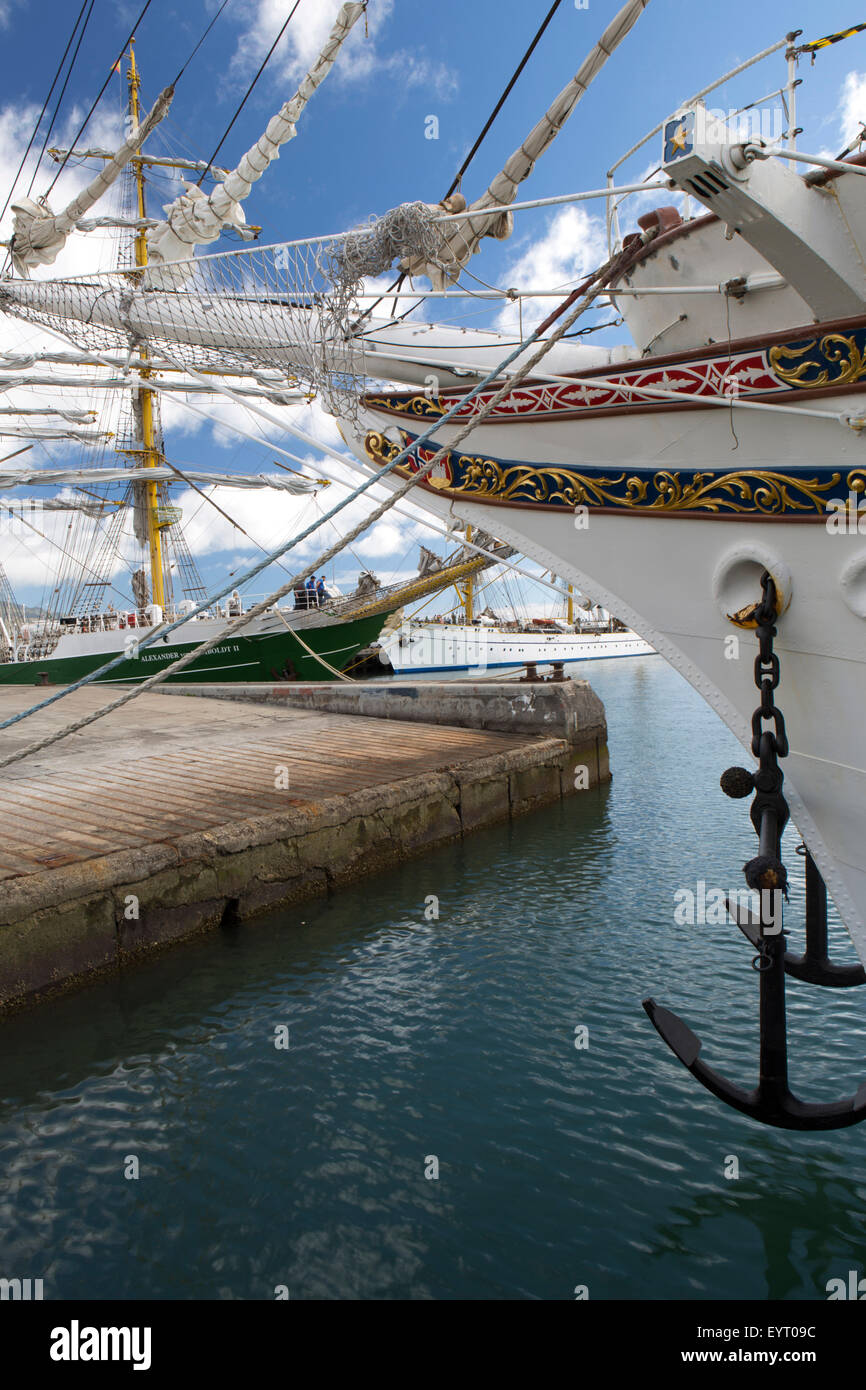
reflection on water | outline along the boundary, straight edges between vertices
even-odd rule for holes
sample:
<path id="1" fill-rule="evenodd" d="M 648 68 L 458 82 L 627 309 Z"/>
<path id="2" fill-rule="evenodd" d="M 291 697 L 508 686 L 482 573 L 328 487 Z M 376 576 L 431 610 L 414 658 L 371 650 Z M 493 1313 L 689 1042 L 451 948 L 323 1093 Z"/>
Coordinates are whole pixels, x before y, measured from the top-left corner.
<path id="1" fill-rule="evenodd" d="M 145 966 L 2 1024 L 0 1076 L 0 1276 L 43 1277 L 47 1297 L 271 1298 L 280 1283 L 296 1298 L 568 1298 L 584 1283 L 593 1298 L 824 1298 L 828 1279 L 866 1268 L 862 1128 L 824 1136 L 764 1130 L 712 1100 L 666 1051 L 639 1006 L 647 992 L 680 1011 L 704 1039 L 707 1059 L 744 1083 L 753 1079 L 757 1053 L 756 983 L 748 947 L 733 926 L 675 926 L 674 892 L 699 881 L 735 888 L 755 842 L 745 808 L 720 795 L 717 775 L 741 755 L 735 742 L 678 676 L 654 659 L 595 663 L 589 676 L 608 707 L 613 785 L 443 849 L 336 896 L 195 941 Z M 851 1092 L 865 1075 L 864 1006 L 857 991 L 819 991 L 791 982 L 792 1085 L 811 1099 Z M 804 884 L 791 833 L 786 857 L 794 883 L 789 920 L 796 950 Z M 439 920 L 425 920 L 425 897 L 439 898 Z M 131 1155 L 140 1160 L 139 1180 L 123 1177 Z M 580 1025 L 590 1030 L 587 1050 L 573 1045 Z M 289 1050 L 273 1045 L 282 1025 L 289 1028 Z M 724 1177 L 736 1157 L 740 1179 Z"/>

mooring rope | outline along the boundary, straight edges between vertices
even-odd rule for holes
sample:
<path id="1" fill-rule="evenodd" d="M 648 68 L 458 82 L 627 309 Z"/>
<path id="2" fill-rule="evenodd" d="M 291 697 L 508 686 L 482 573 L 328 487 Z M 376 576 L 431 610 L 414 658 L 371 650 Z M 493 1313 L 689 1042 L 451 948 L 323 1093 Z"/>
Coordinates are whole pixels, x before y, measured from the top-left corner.
<path id="1" fill-rule="evenodd" d="M 315 652 L 305 641 L 298 630 L 291 627 L 281 610 L 276 608 L 276 613 L 283 623 L 287 631 L 291 632 L 308 654 L 318 662 L 336 678 L 347 683 L 358 683 L 356 679 L 349 676 L 340 671 L 332 665 L 320 654 Z"/>

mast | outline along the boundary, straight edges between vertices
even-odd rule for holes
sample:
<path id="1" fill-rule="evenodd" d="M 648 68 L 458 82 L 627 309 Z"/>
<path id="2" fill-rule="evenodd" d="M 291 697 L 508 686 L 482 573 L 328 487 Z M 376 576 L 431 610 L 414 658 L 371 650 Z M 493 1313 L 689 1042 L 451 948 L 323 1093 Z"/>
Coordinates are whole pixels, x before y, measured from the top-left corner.
<path id="1" fill-rule="evenodd" d="M 573 586 L 570 582 L 567 587 L 568 598 L 567 599 L 567 623 L 572 626 L 574 625 L 574 606 L 573 595 L 574 593 Z"/>
<path id="2" fill-rule="evenodd" d="M 470 572 L 461 580 L 455 580 L 454 587 L 457 593 L 459 601 L 464 610 L 464 621 L 466 625 L 471 625 L 474 619 L 474 574 Z M 472 541 L 472 527 L 468 523 L 465 528 L 465 536 L 468 543 Z"/>
<path id="3" fill-rule="evenodd" d="M 465 583 L 465 601 L 466 621 L 467 625 L 471 625 L 474 620 L 474 576 L 470 574 L 467 577 Z M 467 524 L 465 533 L 467 542 L 471 542 L 472 538 L 472 526 Z"/>
<path id="4" fill-rule="evenodd" d="M 157 482 L 145 482 L 146 513 L 151 579 L 151 595 L 153 604 L 165 609 L 165 593 L 162 542 L 158 511 L 159 503 Z M 157 468 L 160 460 L 155 438 L 154 419 L 154 392 L 142 385 L 137 392 L 142 432 L 143 462 L 144 468 Z M 134 131 L 138 129 L 140 118 L 139 90 L 140 80 L 136 64 L 133 38 L 130 42 L 128 79 L 129 89 L 129 111 Z M 146 193 L 142 159 L 134 156 L 131 162 L 135 183 L 139 219 L 146 219 Z M 143 269 L 148 263 L 146 231 L 143 227 L 137 232 L 135 240 L 135 264 Z M 150 376 L 150 368 L 143 366 L 139 370 L 140 379 L 145 380 Z M 140 355 L 145 362 L 148 357 L 148 348 L 142 347 Z"/>

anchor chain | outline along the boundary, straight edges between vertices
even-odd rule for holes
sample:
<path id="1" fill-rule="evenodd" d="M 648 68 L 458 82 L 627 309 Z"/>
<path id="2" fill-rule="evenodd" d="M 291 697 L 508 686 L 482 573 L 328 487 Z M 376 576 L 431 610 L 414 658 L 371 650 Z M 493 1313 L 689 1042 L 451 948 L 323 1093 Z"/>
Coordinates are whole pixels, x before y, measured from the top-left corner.
<path id="1" fill-rule="evenodd" d="M 760 927 L 756 940 L 750 936 L 758 950 L 751 967 L 759 973 L 772 967 L 771 937 L 787 935 L 777 925 L 781 916 L 778 896 L 773 898 L 773 911 L 768 913 L 765 893 L 780 894 L 788 900 L 787 871 L 781 859 L 781 838 L 790 813 L 783 791 L 784 775 L 778 762 L 790 752 L 783 712 L 775 704 L 775 694 L 781 679 L 780 663 L 774 647 L 777 594 L 772 576 L 766 571 L 761 578 L 762 598 L 749 614 L 755 622 L 759 647 L 754 664 L 754 679 L 762 700 L 752 716 L 752 754 L 760 761 L 757 773 L 738 767 L 728 769 L 720 779 L 721 790 L 735 799 L 755 794 L 749 814 L 760 841 L 758 855 L 743 866 L 747 885 L 759 893 L 761 902 Z"/>
<path id="2" fill-rule="evenodd" d="M 789 746 L 783 713 L 776 705 L 774 695 L 781 678 L 779 658 L 774 649 L 776 606 L 776 588 L 771 576 L 766 571 L 761 578 L 763 597 L 756 611 L 759 650 L 754 662 L 754 678 L 762 700 L 752 717 L 752 753 L 759 761 L 759 771 L 752 776 L 754 797 L 750 811 L 751 820 L 759 837 L 759 854 L 743 867 L 747 885 L 760 893 L 762 927 L 759 944 L 759 954 L 751 964 L 759 972 L 772 967 L 770 936 L 782 936 L 778 893 L 788 900 L 787 872 L 781 858 L 781 838 L 789 817 L 789 810 L 783 791 L 784 776 L 778 761 L 789 754 Z M 773 911 L 768 914 L 766 893 L 773 893 Z"/>

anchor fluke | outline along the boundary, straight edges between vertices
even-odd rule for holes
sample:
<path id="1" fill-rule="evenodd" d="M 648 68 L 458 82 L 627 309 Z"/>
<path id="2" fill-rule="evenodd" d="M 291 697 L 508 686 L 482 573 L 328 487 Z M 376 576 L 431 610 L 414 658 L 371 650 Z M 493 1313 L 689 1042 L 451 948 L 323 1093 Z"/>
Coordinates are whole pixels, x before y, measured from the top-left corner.
<path id="1" fill-rule="evenodd" d="M 829 957 L 827 909 L 827 891 L 822 877 L 807 847 L 803 845 L 797 849 L 806 859 L 806 940 L 804 954 L 796 957 L 786 953 L 785 964 L 786 972 L 806 982 L 833 988 L 846 988 L 866 983 L 866 971 L 862 965 L 837 965 Z"/>
<path id="2" fill-rule="evenodd" d="M 702 1042 L 680 1017 L 651 998 L 643 1000 L 643 1006 L 656 1030 L 677 1057 L 704 1087 L 722 1101 L 759 1122 L 775 1127 L 801 1131 L 827 1130 L 853 1126 L 866 1118 L 866 1081 L 861 1085 L 855 1095 L 836 1102 L 812 1103 L 802 1101 L 791 1093 L 787 1085 L 787 1063 L 784 1013 L 784 997 L 782 992 L 782 1015 L 771 1018 L 771 1025 L 761 1039 L 761 1076 L 757 1088 L 748 1090 L 730 1081 L 699 1059 Z M 767 1003 L 762 993 L 762 1014 Z M 779 995 L 771 984 L 769 992 Z"/>
<path id="3" fill-rule="evenodd" d="M 643 1007 L 659 1034 L 678 1058 L 688 1069 L 692 1068 L 702 1047 L 701 1041 L 682 1019 L 671 1011 L 657 1003 L 651 996 L 642 1001 Z"/>
<path id="4" fill-rule="evenodd" d="M 760 919 L 750 909 L 726 896 L 726 906 L 729 914 L 745 936 L 754 947 L 760 947 Z"/>

